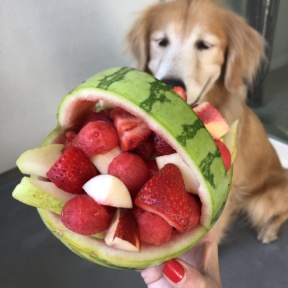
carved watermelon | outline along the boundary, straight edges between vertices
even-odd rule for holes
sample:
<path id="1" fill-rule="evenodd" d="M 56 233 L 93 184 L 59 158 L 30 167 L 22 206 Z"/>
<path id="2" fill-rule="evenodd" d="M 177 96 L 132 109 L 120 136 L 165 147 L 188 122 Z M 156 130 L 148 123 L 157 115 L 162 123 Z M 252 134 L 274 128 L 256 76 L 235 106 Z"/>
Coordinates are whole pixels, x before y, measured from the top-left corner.
<path id="1" fill-rule="evenodd" d="M 81 84 L 64 97 L 60 104 L 57 117 L 58 125 L 48 136 L 41 145 L 43 147 L 49 144 L 62 142 L 65 131 L 77 127 L 100 100 L 123 108 L 146 122 L 150 129 L 159 134 L 167 143 L 173 147 L 190 168 L 200 185 L 198 193 L 202 203 L 202 211 L 200 225 L 194 230 L 173 236 L 171 241 L 160 246 L 142 245 L 140 253 L 124 251 L 107 246 L 103 240 L 88 236 L 82 236 L 71 231 L 62 224 L 58 215 L 49 211 L 60 212 L 61 200 L 57 191 L 46 196 L 49 185 L 45 185 L 45 190 L 42 185 L 37 185 L 37 180 L 24 177 L 21 183 L 14 189 L 13 196 L 23 202 L 37 207 L 43 221 L 50 231 L 70 249 L 83 258 L 98 264 L 114 268 L 131 269 L 142 269 L 162 263 L 183 253 L 202 238 L 218 219 L 225 205 L 230 186 L 232 169 L 227 174 L 220 153 L 213 139 L 200 120 L 188 104 L 183 101 L 176 93 L 164 84 L 150 75 L 131 68 L 119 67 L 98 73 Z M 52 208 L 43 209 L 44 205 L 37 206 L 30 198 L 32 197 L 31 188 L 38 195 L 44 199 L 50 199 Z M 36 178 L 34 174 L 30 178 Z"/>

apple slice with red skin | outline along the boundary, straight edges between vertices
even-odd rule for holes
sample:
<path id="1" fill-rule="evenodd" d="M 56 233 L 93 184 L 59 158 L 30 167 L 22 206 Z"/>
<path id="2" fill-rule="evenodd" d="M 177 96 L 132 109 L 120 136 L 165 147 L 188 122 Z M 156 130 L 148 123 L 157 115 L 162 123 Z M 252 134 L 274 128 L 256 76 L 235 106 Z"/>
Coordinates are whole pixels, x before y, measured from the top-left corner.
<path id="1" fill-rule="evenodd" d="M 217 139 L 214 139 L 215 142 L 218 148 L 220 153 L 223 160 L 226 171 L 229 171 L 231 167 L 232 162 L 231 158 L 231 154 L 229 150 L 223 142 Z"/>
<path id="2" fill-rule="evenodd" d="M 194 111 L 203 123 L 204 124 L 206 128 L 214 139 L 218 139 L 220 138 L 228 132 L 230 128 L 223 116 L 220 113 L 216 108 L 209 103 L 208 102 L 204 102 L 192 108 Z"/>
<path id="3" fill-rule="evenodd" d="M 136 252 L 140 252 L 140 244 L 139 231 L 137 223 L 130 209 L 124 209 L 118 208 L 115 214 L 113 221 L 106 234 L 104 240 L 107 245 L 114 248 L 127 251 Z"/>

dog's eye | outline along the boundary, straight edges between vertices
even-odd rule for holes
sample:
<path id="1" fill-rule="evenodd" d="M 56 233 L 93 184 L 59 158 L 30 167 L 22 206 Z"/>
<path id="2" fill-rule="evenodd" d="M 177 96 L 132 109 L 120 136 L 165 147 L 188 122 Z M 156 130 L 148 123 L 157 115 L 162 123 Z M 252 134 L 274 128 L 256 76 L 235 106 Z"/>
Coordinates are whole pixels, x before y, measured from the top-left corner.
<path id="1" fill-rule="evenodd" d="M 196 48 L 201 51 L 203 50 L 207 50 L 207 49 L 211 48 L 212 45 L 211 45 L 204 41 L 201 40 L 196 43 Z"/>
<path id="2" fill-rule="evenodd" d="M 161 39 L 160 39 L 157 41 L 159 46 L 163 47 L 167 47 L 169 43 L 169 42 L 167 38 L 163 38 Z"/>

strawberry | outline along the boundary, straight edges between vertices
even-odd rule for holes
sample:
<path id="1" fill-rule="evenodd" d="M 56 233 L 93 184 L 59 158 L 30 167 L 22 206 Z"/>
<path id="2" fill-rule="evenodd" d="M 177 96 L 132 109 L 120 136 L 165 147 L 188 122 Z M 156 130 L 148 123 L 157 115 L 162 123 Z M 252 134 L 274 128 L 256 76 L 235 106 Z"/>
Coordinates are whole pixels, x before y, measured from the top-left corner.
<path id="1" fill-rule="evenodd" d="M 158 134 L 154 133 L 154 139 L 153 137 L 154 144 L 154 148 L 157 154 L 160 156 L 172 154 L 176 152 L 172 147 L 161 138 Z"/>
<path id="2" fill-rule="evenodd" d="M 79 195 L 66 202 L 62 210 L 61 217 L 61 222 L 69 229 L 79 234 L 84 235 L 90 235 L 102 232 L 108 229 L 111 223 L 113 217 L 113 213 L 114 209 L 110 207 L 99 204 L 93 200 L 90 196 L 86 195 Z"/>
<path id="3" fill-rule="evenodd" d="M 171 238 L 173 228 L 160 216 L 147 211 L 142 210 L 141 208 L 135 207 L 132 211 L 135 218 L 138 224 L 140 235 L 140 241 L 153 245 L 160 245 L 169 241 Z"/>
<path id="4" fill-rule="evenodd" d="M 196 228 L 200 221 L 201 213 L 201 203 L 199 197 L 198 198 L 195 194 L 189 193 L 188 194 L 189 200 L 189 204 L 191 208 L 191 213 L 189 223 L 186 227 L 185 231 L 190 231 Z"/>
<path id="5" fill-rule="evenodd" d="M 118 107 L 113 108 L 110 112 L 109 117 L 114 120 L 116 115 L 122 115 L 124 114 L 131 115 L 131 114 L 122 108 L 117 106 Z"/>
<path id="6" fill-rule="evenodd" d="M 155 160 L 151 160 L 147 162 L 147 166 L 149 171 L 149 178 L 150 178 L 157 174 L 159 170 L 159 168 L 158 168 L 156 160 L 154 159 Z"/>
<path id="7" fill-rule="evenodd" d="M 128 152 L 123 152 L 114 158 L 109 165 L 107 173 L 116 177 L 120 179 L 126 186 L 130 193 L 133 198 L 142 186 L 149 178 L 149 171 L 146 162 L 139 156 L 135 154 Z"/>
<path id="8" fill-rule="evenodd" d="M 84 153 L 80 148 L 72 146 L 67 148 L 49 170 L 47 173 L 47 176 L 51 182 L 52 182 L 59 188 L 67 192 L 74 194 L 84 193 L 82 186 L 90 179 L 98 174 L 97 170 L 90 160 Z"/>
<path id="9" fill-rule="evenodd" d="M 149 128 L 145 123 L 145 122 L 141 120 L 130 114 L 118 114 L 114 116 L 114 123 L 119 135 L 120 140 L 120 144 L 122 151 L 129 151 L 139 147 L 142 143 L 146 141 L 152 132 Z"/>
<path id="10" fill-rule="evenodd" d="M 82 128 L 73 141 L 73 145 L 83 150 L 88 157 L 99 154 L 104 154 L 111 150 L 117 146 L 119 141 L 118 134 L 113 124 L 100 120 L 94 121 L 88 123 Z"/>
<path id="11" fill-rule="evenodd" d="M 172 89 L 186 102 L 187 100 L 187 96 L 186 92 L 184 88 L 180 86 L 177 86 Z"/>
<path id="12" fill-rule="evenodd" d="M 184 182 L 179 168 L 174 164 L 168 163 L 153 177 L 148 180 L 137 194 L 134 201 L 134 205 L 152 213 L 156 214 L 162 217 L 172 226 L 181 232 L 185 231 L 188 224 L 191 213 L 191 209 L 189 202 L 188 194 L 185 189 Z"/>
<path id="13" fill-rule="evenodd" d="M 148 139 L 139 146 L 133 150 L 131 151 L 134 153 L 138 155 L 143 159 L 146 161 L 150 160 L 151 157 L 154 151 L 154 146 L 153 137 L 149 137 Z"/>

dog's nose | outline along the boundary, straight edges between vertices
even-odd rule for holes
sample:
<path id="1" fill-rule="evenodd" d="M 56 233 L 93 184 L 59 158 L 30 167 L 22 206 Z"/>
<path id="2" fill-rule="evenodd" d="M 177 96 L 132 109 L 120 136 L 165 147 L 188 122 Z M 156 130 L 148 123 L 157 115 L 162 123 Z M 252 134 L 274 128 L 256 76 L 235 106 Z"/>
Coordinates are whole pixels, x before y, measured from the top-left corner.
<path id="1" fill-rule="evenodd" d="M 162 83 L 163 81 L 164 83 L 172 88 L 177 87 L 175 86 L 180 86 L 185 89 L 186 89 L 185 85 L 181 79 L 163 78 L 165 79 L 161 79 Z"/>

